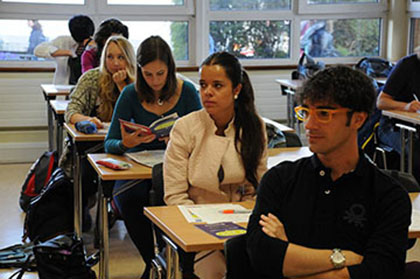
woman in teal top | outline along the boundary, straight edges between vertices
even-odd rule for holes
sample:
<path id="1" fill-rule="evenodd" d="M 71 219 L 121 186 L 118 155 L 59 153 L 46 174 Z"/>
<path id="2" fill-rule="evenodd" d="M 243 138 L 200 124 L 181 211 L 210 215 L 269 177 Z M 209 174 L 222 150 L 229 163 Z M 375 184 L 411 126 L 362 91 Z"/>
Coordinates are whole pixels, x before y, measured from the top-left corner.
<path id="1" fill-rule="evenodd" d="M 120 126 L 119 119 L 130 121 L 147 126 L 159 118 L 176 112 L 180 117 L 196 110 L 201 109 L 201 105 L 198 93 L 191 83 L 177 78 L 175 65 L 170 48 L 164 40 L 157 36 L 152 36 L 142 42 L 137 51 L 137 72 L 136 83 L 126 87 L 121 94 L 116 104 L 112 118 L 110 128 L 105 140 L 105 152 L 116 154 L 145 150 L 165 149 L 168 138 L 161 138 L 157 139 L 155 135 L 140 135 L 140 130 L 130 133 Z M 141 278 L 149 278 L 149 274 L 151 261 L 154 256 L 153 239 L 150 221 L 143 215 L 143 207 L 149 204 L 148 198 L 151 185 L 151 180 L 143 180 L 140 184 L 133 187 L 115 197 L 115 201 L 131 238 L 139 251 L 146 265 Z M 126 182 L 117 180 L 114 187 L 115 192 Z"/>

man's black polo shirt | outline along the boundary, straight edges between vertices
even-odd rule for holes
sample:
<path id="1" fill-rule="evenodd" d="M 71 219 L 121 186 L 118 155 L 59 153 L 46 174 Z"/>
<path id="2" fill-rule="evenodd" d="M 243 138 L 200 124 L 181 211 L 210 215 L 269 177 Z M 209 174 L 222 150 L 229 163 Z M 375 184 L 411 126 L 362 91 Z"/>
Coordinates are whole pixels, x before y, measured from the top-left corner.
<path id="1" fill-rule="evenodd" d="M 362 264 L 348 267 L 352 279 L 364 278 L 398 278 L 404 270 L 408 231 L 411 213 L 411 203 L 407 192 L 392 178 L 383 173 L 362 155 L 354 171 L 344 175 L 335 181 L 331 180 L 330 169 L 323 166 L 315 155 L 295 162 L 284 162 L 269 170 L 264 176 L 259 187 L 256 205 L 249 221 L 247 248 L 253 267 L 261 274 L 261 278 L 282 278 L 283 261 L 288 243 L 265 235 L 258 223 L 261 214 L 273 213 L 284 224 L 288 239 L 292 243 L 311 248 L 329 249 L 338 248 L 353 251 L 364 256 Z"/>

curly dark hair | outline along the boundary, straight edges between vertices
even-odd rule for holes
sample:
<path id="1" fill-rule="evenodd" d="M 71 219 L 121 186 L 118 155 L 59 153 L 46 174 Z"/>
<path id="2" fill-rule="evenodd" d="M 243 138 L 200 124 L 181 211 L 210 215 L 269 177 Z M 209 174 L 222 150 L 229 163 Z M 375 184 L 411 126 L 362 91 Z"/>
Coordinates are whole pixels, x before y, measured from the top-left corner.
<path id="1" fill-rule="evenodd" d="M 301 105 L 305 101 L 312 103 L 322 102 L 340 105 L 341 107 L 348 108 L 353 112 L 366 112 L 369 116 L 374 108 L 375 104 L 376 92 L 371 79 L 361 71 L 356 70 L 344 65 L 337 65 L 326 69 L 319 72 L 307 81 L 304 84 L 298 93 L 298 101 Z M 351 118 L 351 112 L 347 115 Z"/>
<path id="2" fill-rule="evenodd" d="M 235 101 L 234 107 L 235 113 L 234 123 L 235 129 L 235 147 L 241 156 L 246 178 L 255 188 L 258 186 L 257 169 L 263 154 L 266 144 L 263 132 L 263 123 L 256 110 L 255 103 L 254 92 L 248 75 L 241 65 L 238 59 L 233 55 L 227 52 L 216 52 L 203 61 L 200 67 L 211 65 L 219 65 L 223 67 L 227 76 L 232 83 L 232 87 L 236 88 L 238 84 L 242 83 L 242 88 L 238 97 Z M 237 149 L 240 142 L 240 150 Z"/>
<path id="3" fill-rule="evenodd" d="M 69 24 L 69 29 L 72 37 L 76 42 L 81 43 L 86 39 L 92 36 L 94 32 L 95 28 L 94 23 L 91 18 L 85 15 L 74 15 L 69 21 L 68 26 Z"/>

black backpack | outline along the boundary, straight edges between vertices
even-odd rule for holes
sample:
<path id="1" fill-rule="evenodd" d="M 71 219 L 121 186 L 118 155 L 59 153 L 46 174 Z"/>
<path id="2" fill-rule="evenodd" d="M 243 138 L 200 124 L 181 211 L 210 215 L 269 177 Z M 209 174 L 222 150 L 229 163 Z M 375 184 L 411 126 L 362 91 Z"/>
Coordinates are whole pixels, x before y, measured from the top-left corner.
<path id="1" fill-rule="evenodd" d="M 58 165 L 58 156 L 56 151 L 51 152 L 44 152 L 35 162 L 31 167 L 22 186 L 21 194 L 19 199 L 19 203 L 22 210 L 26 212 L 32 199 L 39 195 L 50 179 L 51 175 Z"/>
<path id="2" fill-rule="evenodd" d="M 300 58 L 298 63 L 297 70 L 292 72 L 292 78 L 293 80 L 297 79 L 304 80 L 308 79 L 314 75 L 319 71 L 324 69 L 325 68 L 325 64 L 324 63 L 320 61 L 316 62 L 315 61 L 312 57 L 304 52 L 303 52 Z"/>
<path id="3" fill-rule="evenodd" d="M 65 279 L 96 279 L 96 274 L 91 268 L 91 266 L 86 258 L 86 255 L 82 240 L 77 238 L 74 234 L 65 234 L 35 245 L 33 249 L 37 265 L 38 274 L 40 279 L 54 279 L 58 278 Z"/>
<path id="4" fill-rule="evenodd" d="M 73 184 L 61 168 L 57 168 L 52 175 L 46 187 L 42 190 L 41 194 L 32 200 L 26 215 L 24 225 L 24 240 L 27 238 L 36 243 L 39 241 L 44 241 L 60 234 L 66 233 L 74 231 L 74 214 L 73 210 L 74 206 L 73 201 Z"/>
<path id="5" fill-rule="evenodd" d="M 387 78 L 391 71 L 392 71 L 393 65 L 392 63 L 386 60 L 381 58 L 369 57 L 363 57 L 355 66 L 355 68 L 360 70 L 370 77 L 375 78 Z"/>

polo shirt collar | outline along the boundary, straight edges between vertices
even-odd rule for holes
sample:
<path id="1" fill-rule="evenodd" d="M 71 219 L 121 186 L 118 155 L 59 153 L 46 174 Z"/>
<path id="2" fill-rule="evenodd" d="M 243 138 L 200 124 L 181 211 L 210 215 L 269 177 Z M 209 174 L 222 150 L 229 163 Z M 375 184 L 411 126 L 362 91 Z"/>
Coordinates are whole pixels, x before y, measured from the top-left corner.
<path id="1" fill-rule="evenodd" d="M 346 175 L 350 175 L 363 176 L 365 173 L 369 164 L 371 164 L 371 159 L 367 158 L 363 150 L 359 149 L 359 159 L 357 164 L 355 170 L 350 173 L 344 174 Z M 319 159 L 316 153 L 311 157 L 311 163 L 316 173 L 322 173 L 327 174 L 329 178 L 331 173 L 331 168 L 329 168 L 325 167 Z"/>

